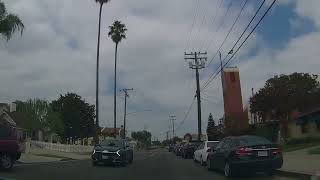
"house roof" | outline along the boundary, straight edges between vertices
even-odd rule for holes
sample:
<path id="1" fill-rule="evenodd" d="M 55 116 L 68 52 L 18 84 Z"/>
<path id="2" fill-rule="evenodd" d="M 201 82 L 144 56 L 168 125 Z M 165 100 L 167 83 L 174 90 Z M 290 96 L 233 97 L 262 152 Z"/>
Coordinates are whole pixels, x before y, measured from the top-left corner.
<path id="1" fill-rule="evenodd" d="M 113 128 L 106 127 L 102 129 L 101 132 L 101 133 L 106 134 L 114 134 L 114 128 Z M 122 129 L 120 128 L 116 128 L 116 132 L 119 133 L 119 131 Z"/>

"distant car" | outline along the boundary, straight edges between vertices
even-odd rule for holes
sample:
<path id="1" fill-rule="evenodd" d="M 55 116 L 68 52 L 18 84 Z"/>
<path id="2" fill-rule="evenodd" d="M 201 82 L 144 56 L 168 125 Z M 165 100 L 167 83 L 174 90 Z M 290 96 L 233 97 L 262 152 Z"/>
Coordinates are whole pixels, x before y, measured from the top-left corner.
<path id="1" fill-rule="evenodd" d="M 16 136 L 15 129 L 14 127 L 9 126 L 2 124 L 0 124 L 0 168 L 6 170 L 11 170 L 15 161 L 19 159 L 21 155 L 21 149 L 19 143 Z"/>
<path id="2" fill-rule="evenodd" d="M 172 152 L 174 148 L 174 144 L 170 144 L 168 147 L 168 151 L 171 152 Z"/>
<path id="3" fill-rule="evenodd" d="M 178 146 L 177 144 L 176 151 L 175 152 L 176 156 L 181 156 L 182 154 L 182 150 L 183 146 L 187 143 L 185 142 L 180 143 Z"/>
<path id="4" fill-rule="evenodd" d="M 240 173 L 244 173 L 247 174 L 252 172 L 261 171 L 267 172 L 268 174 L 272 174 L 274 170 L 282 167 L 283 162 L 283 158 L 281 148 L 277 145 L 264 138 L 255 136 L 240 136 L 238 137 L 228 137 L 223 139 L 216 147 L 212 149 L 208 156 L 208 162 L 207 166 L 209 170 L 216 169 L 223 170 L 226 177 L 236 176 Z"/>
<path id="5" fill-rule="evenodd" d="M 197 148 L 201 145 L 202 141 L 192 141 L 188 143 L 182 148 L 182 157 L 186 159 L 189 158 L 193 158 L 194 153 Z"/>
<path id="6" fill-rule="evenodd" d="M 133 160 L 133 151 L 132 149 L 126 141 L 121 139 L 117 140 L 118 139 L 107 139 L 109 140 L 104 140 L 99 144 L 95 145 L 94 148 L 92 155 L 92 163 L 94 166 L 100 164 L 98 163 L 108 164 L 112 164 L 125 166 L 128 163 L 132 164 Z"/>
<path id="7" fill-rule="evenodd" d="M 220 141 L 205 141 L 197 148 L 199 149 L 195 150 L 194 155 L 194 161 L 196 162 L 200 162 L 200 165 L 204 166 L 205 164 L 206 166 L 207 157 L 211 147 L 215 147 L 219 142 Z"/>

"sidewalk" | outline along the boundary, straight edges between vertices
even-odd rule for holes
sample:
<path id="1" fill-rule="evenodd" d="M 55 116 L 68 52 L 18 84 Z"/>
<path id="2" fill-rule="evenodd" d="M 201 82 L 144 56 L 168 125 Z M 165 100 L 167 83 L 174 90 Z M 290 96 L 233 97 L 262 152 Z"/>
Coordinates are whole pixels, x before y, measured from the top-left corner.
<path id="1" fill-rule="evenodd" d="M 314 146 L 316 147 L 306 148 L 306 149 L 289 152 L 285 152 L 283 156 L 284 161 L 283 166 L 280 170 L 280 171 L 296 173 L 298 174 L 319 175 L 320 169 L 320 155 L 312 155 L 308 154 L 308 150 L 319 147 L 320 146 Z"/>
<path id="2" fill-rule="evenodd" d="M 23 163 L 30 163 L 49 162 L 63 161 L 70 160 L 81 160 L 90 159 L 90 153 L 73 153 L 61 152 L 50 150 L 44 149 L 40 149 L 36 148 L 38 149 L 33 149 L 29 152 L 27 153 L 23 153 L 18 161 L 18 162 Z"/>

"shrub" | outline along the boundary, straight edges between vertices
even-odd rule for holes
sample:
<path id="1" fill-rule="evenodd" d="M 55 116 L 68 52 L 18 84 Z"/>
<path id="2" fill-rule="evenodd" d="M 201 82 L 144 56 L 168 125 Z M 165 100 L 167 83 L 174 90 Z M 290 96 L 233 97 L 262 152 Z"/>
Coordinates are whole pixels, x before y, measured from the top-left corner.
<path id="1" fill-rule="evenodd" d="M 320 137 L 305 137 L 303 138 L 292 138 L 287 140 L 286 144 L 289 145 L 300 144 L 315 143 L 320 143 Z"/>

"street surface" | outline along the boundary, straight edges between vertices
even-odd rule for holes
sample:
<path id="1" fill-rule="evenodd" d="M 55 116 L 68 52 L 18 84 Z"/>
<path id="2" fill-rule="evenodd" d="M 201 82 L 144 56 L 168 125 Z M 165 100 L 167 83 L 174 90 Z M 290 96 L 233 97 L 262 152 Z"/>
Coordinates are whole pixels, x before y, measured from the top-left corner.
<path id="1" fill-rule="evenodd" d="M 0 172 L 0 179 L 34 180 L 38 179 L 45 180 L 68 179 L 83 180 L 101 180 L 105 179 L 134 180 L 148 179 L 175 180 L 214 180 L 212 179 L 221 180 L 227 179 L 220 172 L 209 172 L 206 168 L 202 167 L 198 164 L 194 163 L 192 159 L 185 160 L 170 153 L 163 149 L 150 151 L 135 153 L 135 157 L 133 164 L 123 167 L 117 167 L 103 166 L 93 167 L 90 160 L 62 162 L 41 163 L 35 164 L 17 164 L 11 172 Z M 251 177 L 237 178 L 235 179 L 251 179 L 274 180 L 292 180 L 295 178 L 288 178 L 275 176 L 270 177 L 260 174 Z"/>

